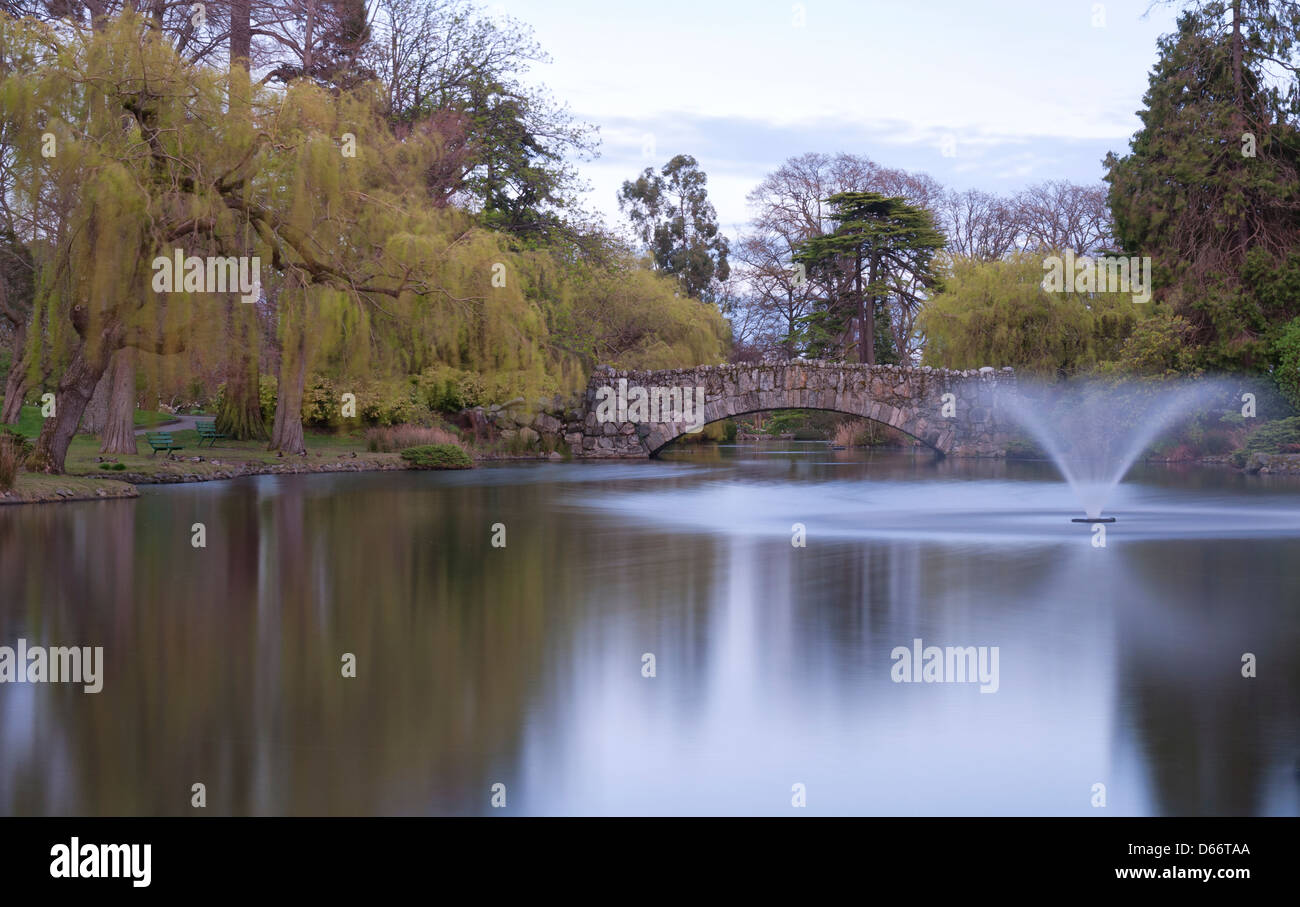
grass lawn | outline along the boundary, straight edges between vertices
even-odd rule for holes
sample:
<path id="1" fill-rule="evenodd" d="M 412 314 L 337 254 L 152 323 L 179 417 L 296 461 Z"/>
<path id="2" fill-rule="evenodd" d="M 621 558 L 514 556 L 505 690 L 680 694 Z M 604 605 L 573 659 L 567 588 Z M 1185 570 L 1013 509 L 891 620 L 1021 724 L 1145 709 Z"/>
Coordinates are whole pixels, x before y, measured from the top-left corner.
<path id="1" fill-rule="evenodd" d="M 136 410 L 133 417 L 134 425 L 135 429 L 146 428 L 151 428 L 165 422 L 175 419 L 175 415 L 163 412 Z"/>
<path id="2" fill-rule="evenodd" d="M 308 455 L 304 457 L 285 455 L 266 450 L 266 442 L 219 440 L 215 447 L 198 447 L 199 437 L 193 429 L 171 432 L 175 443 L 183 448 L 170 459 L 163 453 L 153 454 L 143 436 L 138 436 L 138 454 L 100 455 L 100 440 L 85 434 L 77 434 L 70 445 L 65 465 L 68 477 L 83 476 L 97 481 L 133 474 L 175 474 L 198 475 L 217 473 L 247 465 L 272 464 L 324 465 L 332 460 L 351 459 L 354 452 L 357 460 L 376 463 L 402 463 L 398 453 L 370 453 L 362 435 L 341 435 L 306 432 L 305 437 Z M 33 439 L 38 436 L 43 421 L 38 407 L 24 407 L 16 427 L 20 433 Z M 166 413 L 137 411 L 135 417 L 136 428 L 151 427 L 174 417 Z M 57 484 L 61 477 L 38 477 L 22 472 L 17 485 L 19 491 L 47 478 Z M 101 457 L 124 464 L 124 470 L 103 470 L 99 461 Z M 201 457 L 203 462 L 194 462 L 193 457 Z M 95 496 L 93 485 L 88 496 Z"/>
<path id="3" fill-rule="evenodd" d="M 120 481 L 87 476 L 57 476 L 20 472 L 16 479 L 15 486 L 11 493 L 0 492 L 0 505 L 44 501 L 137 497 L 136 486 Z"/>
<path id="4" fill-rule="evenodd" d="M 22 406 L 19 421 L 15 424 L 6 424 L 0 423 L 0 427 L 15 429 L 19 433 L 30 438 L 36 438 L 39 434 L 43 420 L 38 407 L 32 406 Z"/>
<path id="5" fill-rule="evenodd" d="M 25 436 L 33 439 L 38 436 L 44 420 L 40 414 L 40 408 L 35 406 L 22 406 L 18 423 L 0 426 L 13 428 Z M 176 418 L 172 414 L 156 411 L 149 411 L 137 410 L 134 414 L 134 425 L 136 429 L 145 428 L 150 428 Z"/>
<path id="6" fill-rule="evenodd" d="M 266 441 L 219 440 L 215 447 L 199 446 L 199 436 L 193 429 L 171 432 L 173 441 L 183 449 L 173 453 L 171 460 L 163 453 L 154 454 L 142 435 L 138 438 L 138 454 L 100 455 L 98 440 L 88 435 L 77 435 L 70 446 L 66 463 L 67 473 L 89 475 L 113 475 L 114 471 L 102 470 L 98 458 L 120 462 L 125 466 L 124 473 L 149 474 L 202 474 L 219 472 L 248 464 L 287 464 L 322 465 L 335 459 L 351 459 L 354 452 L 357 459 L 376 462 L 401 461 L 397 453 L 369 453 L 363 438 L 309 433 L 305 434 L 308 456 L 280 455 L 266 449 Z M 203 462 L 194 462 L 193 457 L 201 457 Z"/>

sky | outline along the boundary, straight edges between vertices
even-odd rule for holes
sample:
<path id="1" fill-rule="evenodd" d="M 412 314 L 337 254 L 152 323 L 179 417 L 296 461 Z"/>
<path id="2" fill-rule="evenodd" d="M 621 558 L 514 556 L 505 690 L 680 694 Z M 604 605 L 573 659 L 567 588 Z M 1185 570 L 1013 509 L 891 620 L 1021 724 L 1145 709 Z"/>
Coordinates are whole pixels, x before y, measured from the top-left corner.
<path id="1" fill-rule="evenodd" d="M 808 0 L 492 0 L 486 8 L 526 23 L 553 61 L 534 67 L 529 79 L 543 84 L 581 120 L 599 127 L 600 157 L 578 167 L 591 188 L 585 204 L 619 225 L 616 194 L 623 181 L 680 153 L 692 154 L 707 174 L 710 196 L 731 236 L 751 217 L 745 194 L 788 157 L 810 151 L 861 154 L 887 166 L 928 173 L 948 187 L 1006 193 L 1049 179 L 1097 183 L 1106 151 L 1124 152 L 1134 130 L 1159 36 L 1172 30 L 1177 7 L 1141 0 Z"/>

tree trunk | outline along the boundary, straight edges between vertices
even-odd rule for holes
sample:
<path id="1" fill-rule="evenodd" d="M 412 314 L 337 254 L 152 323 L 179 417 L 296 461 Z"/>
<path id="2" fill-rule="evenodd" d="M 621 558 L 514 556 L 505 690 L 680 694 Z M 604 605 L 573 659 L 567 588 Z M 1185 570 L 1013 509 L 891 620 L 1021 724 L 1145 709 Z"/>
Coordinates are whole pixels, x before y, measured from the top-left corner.
<path id="1" fill-rule="evenodd" d="M 114 349 L 120 345 L 122 333 L 121 325 L 109 325 L 101 332 L 97 346 L 92 350 L 84 340 L 78 344 L 72 357 L 57 386 L 55 397 L 55 415 L 45 420 L 32 460 L 32 470 L 53 474 L 61 474 L 64 470 L 67 452 L 85 409 L 94 392 L 96 386 L 107 369 Z"/>
<path id="2" fill-rule="evenodd" d="M 225 389 L 216 421 L 216 429 L 236 440 L 267 440 L 268 436 L 261 408 L 259 362 L 259 335 L 255 306 L 232 302 L 228 335 L 233 351 L 227 362 Z"/>
<path id="3" fill-rule="evenodd" d="M 138 452 L 134 426 L 134 414 L 136 407 L 135 367 L 136 351 L 128 347 L 114 353 L 110 369 L 111 383 L 107 416 L 102 434 L 101 453 L 134 454 Z"/>
<path id="4" fill-rule="evenodd" d="M 284 345 L 281 361 L 277 400 L 272 437 L 268 449 L 306 456 L 304 435 L 301 412 L 305 382 L 306 362 L 306 334 L 300 318 L 294 313 L 285 312 L 286 332 L 290 337 Z M 282 299 L 282 304 L 289 307 L 302 305 L 299 301 Z"/>
<path id="5" fill-rule="evenodd" d="M 260 404 L 259 337 L 255 306 L 238 303 L 232 299 L 227 322 L 227 335 L 234 351 L 226 363 L 225 390 L 215 422 L 216 430 L 236 440 L 267 440 L 268 435 Z M 232 109 L 242 109 L 248 102 L 250 95 L 251 19 L 251 0 L 232 0 L 230 7 L 229 59 L 230 65 L 230 96 Z"/>
<path id="6" fill-rule="evenodd" d="M 0 424 L 12 424 L 19 420 L 24 399 L 28 386 L 28 369 L 25 351 L 26 325 L 21 325 L 16 328 L 13 343 L 14 355 L 9 373 L 6 380 L 3 404 L 0 408 Z"/>
<path id="7" fill-rule="evenodd" d="M 903 353 L 903 345 L 899 337 L 899 333 L 896 326 L 893 321 L 892 315 L 885 306 L 882 314 L 886 315 L 885 336 L 893 348 L 892 356 L 896 359 L 899 364 L 909 364 L 905 359 Z M 876 303 L 873 299 L 873 310 L 875 309 Z"/>
<path id="8" fill-rule="evenodd" d="M 110 363 L 104 374 L 99 381 L 83 415 L 79 431 L 101 437 L 108 419 L 109 403 L 112 388 L 114 368 L 116 362 L 114 358 Z"/>
<path id="9" fill-rule="evenodd" d="M 216 429 L 236 440 L 266 440 L 268 436 L 264 419 L 261 412 L 259 370 L 259 335 L 255 305 L 238 303 L 232 299 L 227 322 L 227 335 L 234 351 L 226 363 L 225 390 L 216 420 Z M 251 0 L 232 0 L 230 7 L 230 97 L 232 110 L 246 107 L 250 96 Z"/>
<path id="10" fill-rule="evenodd" d="M 1232 61 L 1233 75 L 1235 135 L 1232 140 L 1239 142 L 1247 129 L 1247 121 L 1245 113 L 1243 90 L 1243 39 L 1241 25 L 1242 9 L 1242 0 L 1233 0 L 1232 7 L 1233 20 L 1232 25 Z M 1250 229 L 1245 216 L 1238 215 L 1238 254 L 1244 254 L 1249 244 Z"/>
<path id="11" fill-rule="evenodd" d="M 251 0 L 232 0 L 230 7 L 230 63 L 232 71 L 237 68 L 242 69 L 246 80 L 249 66 L 251 43 Z"/>
<path id="12" fill-rule="evenodd" d="M 27 386 L 25 362 L 15 363 L 6 381 L 4 402 L 0 412 L 0 424 L 13 424 L 19 421 L 24 398 L 27 390 Z"/>
<path id="13" fill-rule="evenodd" d="M 859 361 L 871 365 L 876 364 L 874 344 L 875 298 L 875 288 L 878 264 L 877 260 L 873 255 L 869 279 L 872 294 L 869 307 L 861 283 L 861 258 L 858 259 L 856 270 L 856 287 L 859 304 L 859 321 L 860 325 L 859 336 Z"/>
<path id="14" fill-rule="evenodd" d="M 1242 70 L 1243 60 L 1241 21 L 1241 0 L 1233 0 L 1232 7 L 1233 20 L 1232 27 L 1232 56 L 1234 100 L 1238 128 L 1244 128 L 1245 122 L 1242 86 L 1243 78 Z"/>

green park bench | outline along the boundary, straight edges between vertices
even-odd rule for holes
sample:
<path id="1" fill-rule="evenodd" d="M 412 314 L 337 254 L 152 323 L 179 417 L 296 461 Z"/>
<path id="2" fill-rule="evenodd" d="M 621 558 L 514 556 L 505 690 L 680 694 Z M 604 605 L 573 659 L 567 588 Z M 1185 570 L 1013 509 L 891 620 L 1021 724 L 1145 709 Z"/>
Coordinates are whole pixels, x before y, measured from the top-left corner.
<path id="1" fill-rule="evenodd" d="M 196 422 L 195 425 L 199 438 L 198 447 L 201 448 L 204 441 L 208 442 L 210 447 L 215 447 L 215 440 L 229 438 L 228 434 L 218 432 L 215 427 L 215 421 L 209 421 L 205 422 Z"/>
<path id="2" fill-rule="evenodd" d="M 170 456 L 170 452 L 184 449 L 175 444 L 170 433 L 162 432 L 147 432 L 145 436 L 147 443 L 151 446 L 152 450 L 151 456 L 160 451 L 166 451 Z"/>

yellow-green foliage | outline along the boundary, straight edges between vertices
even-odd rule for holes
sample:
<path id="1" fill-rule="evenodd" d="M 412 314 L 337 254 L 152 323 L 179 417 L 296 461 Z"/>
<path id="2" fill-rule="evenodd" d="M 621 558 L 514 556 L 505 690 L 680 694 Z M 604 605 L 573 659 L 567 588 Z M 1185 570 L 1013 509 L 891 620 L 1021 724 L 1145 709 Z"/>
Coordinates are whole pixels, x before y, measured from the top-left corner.
<path id="1" fill-rule="evenodd" d="M 1019 255 L 1006 260 L 987 262 L 956 258 L 944 280 L 944 289 L 926 304 L 918 319 L 926 338 L 924 361 L 930 365 L 957 369 L 1010 366 L 1030 374 L 1051 375 L 1088 369 L 1119 357 L 1125 340 L 1145 313 L 1143 305 L 1135 304 L 1131 293 L 1049 293 L 1043 289 L 1044 272 L 1042 255 Z"/>
<path id="2" fill-rule="evenodd" d="M 608 364 L 623 368 L 657 369 L 721 363 L 730 340 L 730 326 L 715 306 L 678 294 L 678 282 L 627 260 L 617 268 L 573 270 L 565 279 L 561 297 L 569 303 L 556 319 L 556 340 L 591 364 Z"/>
<path id="3" fill-rule="evenodd" d="M 43 363 L 56 371 L 65 364 L 77 339 L 69 319 L 76 306 L 89 327 L 84 334 L 91 349 L 103 338 L 113 345 L 122 335 L 148 339 L 164 333 L 180 339 L 203 302 L 181 293 L 163 297 L 149 289 L 153 257 L 169 252 L 167 224 L 209 221 L 217 232 L 232 229 L 236 216 L 211 192 L 204 191 L 203 175 L 213 179 L 233 167 L 242 148 L 221 140 L 227 117 L 224 87 L 218 73 L 184 63 L 142 18 L 126 12 L 95 32 L 63 21 L 57 29 L 0 16 L 0 40 L 7 54 L 40 62 L 10 69 L 0 84 L 0 115 L 10 156 L 12 201 L 36 225 L 38 269 L 35 304 L 37 321 L 44 329 L 30 333 L 31 367 L 36 374 Z"/>
<path id="4" fill-rule="evenodd" d="M 373 384 L 386 412 L 401 408 L 393 395 L 431 396 L 417 376 L 441 368 L 439 399 L 481 402 L 575 390 L 596 363 L 659 369 L 722 361 L 728 341 L 728 326 L 716 308 L 676 295 L 676 284 L 628 261 L 614 267 L 585 265 L 546 250 L 519 251 L 466 212 L 431 205 L 424 180 L 444 152 L 441 136 L 419 129 L 399 140 L 390 130 L 374 86 L 333 93 L 305 80 L 277 90 L 231 86 L 224 72 L 185 62 L 144 19 L 126 12 L 95 30 L 66 21 L 56 29 L 0 16 L 0 40 L 13 67 L 0 82 L 0 122 L 10 149 L 15 200 L 54 242 L 38 250 L 37 331 L 30 332 L 33 374 L 43 364 L 57 376 L 78 342 L 69 318 L 75 305 L 87 311 L 92 339 L 108 328 L 119 337 L 166 339 L 171 355 L 141 357 L 146 386 L 191 386 L 186 369 L 221 347 L 227 308 L 241 304 L 234 294 L 156 292 L 151 263 L 179 246 L 185 255 L 259 256 L 263 296 L 272 308 L 285 388 L 285 376 L 318 372 L 339 388 Z M 41 154 L 46 133 L 58 144 L 53 158 Z M 313 397 L 303 410 L 324 406 Z"/>

